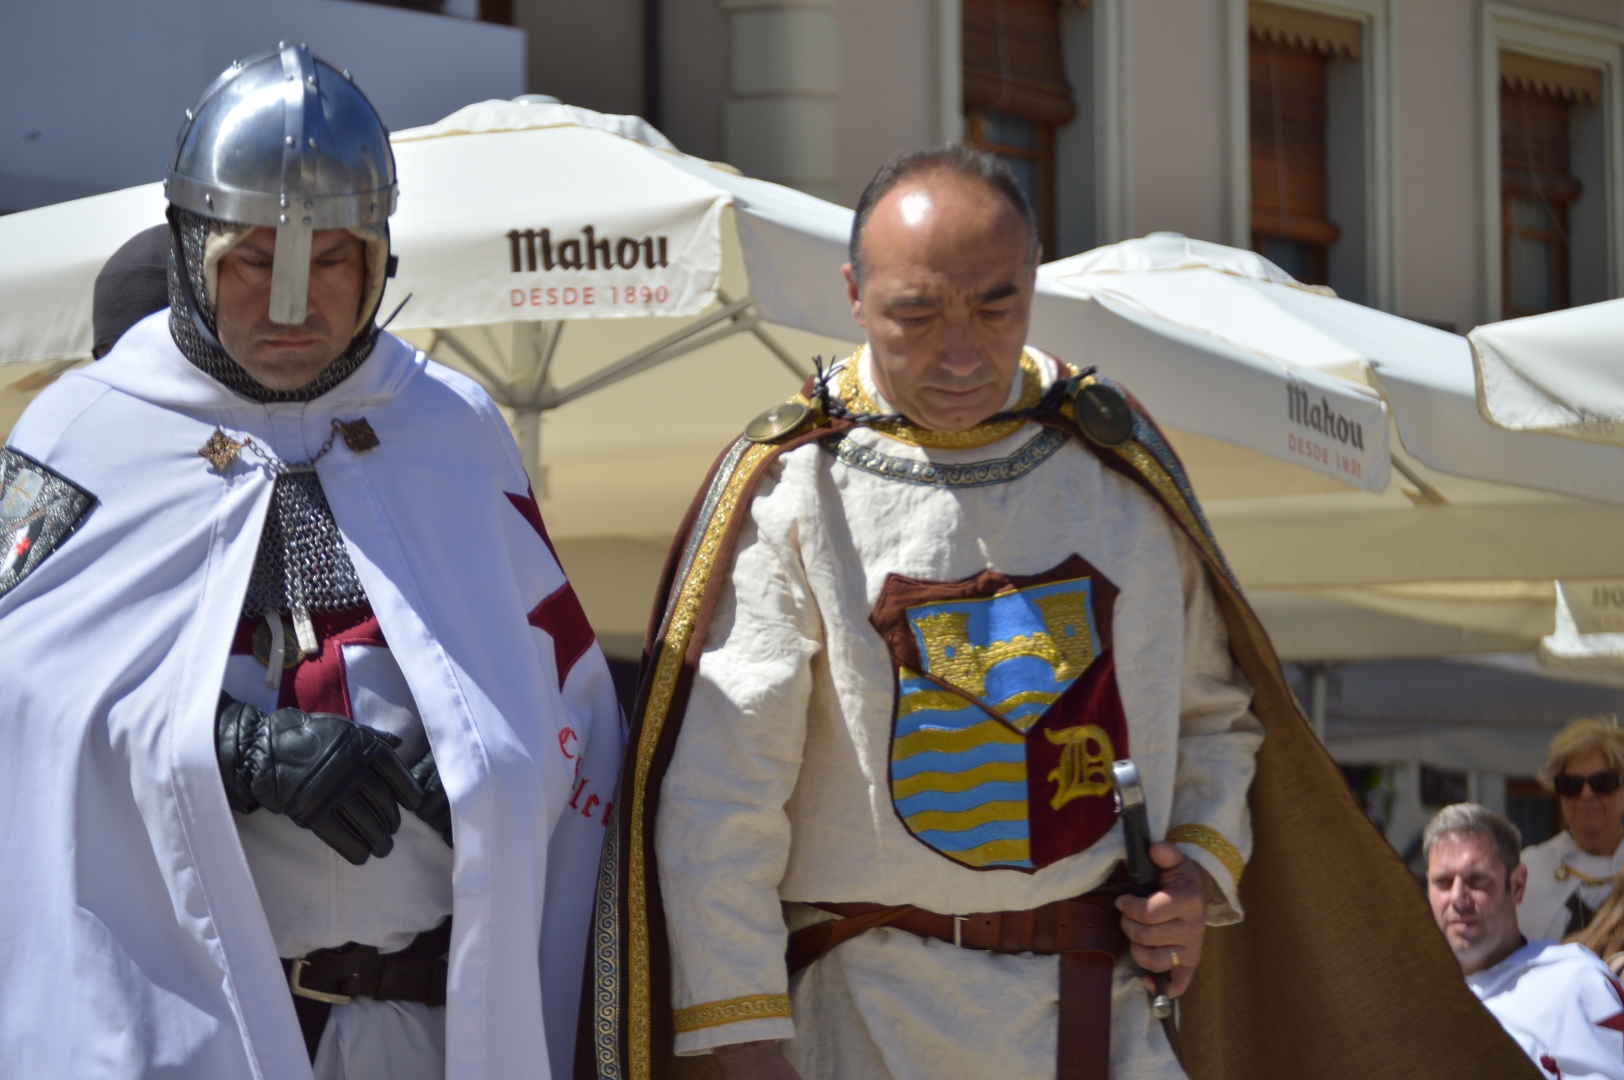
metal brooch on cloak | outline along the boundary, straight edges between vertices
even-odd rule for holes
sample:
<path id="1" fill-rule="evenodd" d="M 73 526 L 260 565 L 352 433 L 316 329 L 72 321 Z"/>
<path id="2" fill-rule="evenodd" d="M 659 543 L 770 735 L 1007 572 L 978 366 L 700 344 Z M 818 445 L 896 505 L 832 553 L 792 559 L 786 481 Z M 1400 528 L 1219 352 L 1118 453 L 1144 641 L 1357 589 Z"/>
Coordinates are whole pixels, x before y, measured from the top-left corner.
<path id="1" fill-rule="evenodd" d="M 814 420 L 815 410 L 811 404 L 798 398 L 773 407 L 759 415 L 746 426 L 743 436 L 750 442 L 761 444 L 773 444 L 783 441 L 801 430 Z"/>

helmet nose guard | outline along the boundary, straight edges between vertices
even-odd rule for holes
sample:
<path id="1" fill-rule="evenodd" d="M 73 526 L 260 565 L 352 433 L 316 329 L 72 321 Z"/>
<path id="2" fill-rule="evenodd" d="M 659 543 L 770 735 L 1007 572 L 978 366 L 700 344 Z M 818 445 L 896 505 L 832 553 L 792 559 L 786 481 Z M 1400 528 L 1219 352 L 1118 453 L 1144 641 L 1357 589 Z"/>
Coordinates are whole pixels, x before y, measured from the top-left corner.
<path id="1" fill-rule="evenodd" d="M 205 91 L 182 129 L 164 182 L 170 203 L 211 219 L 276 229 L 269 316 L 276 324 L 297 325 L 305 322 L 313 231 L 388 223 L 399 193 L 387 128 L 348 74 L 313 56 L 305 45 L 282 42 L 276 50 L 232 65 Z"/>

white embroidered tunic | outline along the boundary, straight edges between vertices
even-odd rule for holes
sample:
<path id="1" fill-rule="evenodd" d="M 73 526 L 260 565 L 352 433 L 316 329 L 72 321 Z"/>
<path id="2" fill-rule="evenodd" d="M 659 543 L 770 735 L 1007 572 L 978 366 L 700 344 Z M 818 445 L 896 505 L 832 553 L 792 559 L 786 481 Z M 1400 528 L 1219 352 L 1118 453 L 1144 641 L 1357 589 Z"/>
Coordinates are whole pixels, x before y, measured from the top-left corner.
<path id="1" fill-rule="evenodd" d="M 809 902 L 906 903 L 945 913 L 1028 909 L 1098 888 L 1124 854 L 1106 783 L 1111 756 L 1132 756 L 1145 782 L 1152 835 L 1171 838 L 1219 884 L 1208 923 L 1239 920 L 1236 886 L 1252 843 L 1246 799 L 1261 733 L 1202 564 L 1192 545 L 1150 495 L 1055 430 L 1014 420 L 952 437 L 866 427 L 783 454 L 763 480 L 742 529 L 729 585 L 719 601 L 662 793 L 655 842 L 671 943 L 678 1054 L 754 1039 L 779 1039 L 805 1079 L 1050 1078 L 1054 1075 L 1058 992 L 1055 956 L 983 954 L 881 928 L 842 945 L 788 985 L 783 956 L 789 928 L 827 918 Z M 1112 1076 L 1181 1076 L 1139 982 L 1119 964 L 1113 1006 Z M 1060 369 L 1051 358 L 1029 350 L 1008 406 L 1030 406 Z M 860 356 L 842 378 L 849 408 L 889 413 Z M 1064 731 L 1047 725 L 1081 688 L 1102 702 Z"/>

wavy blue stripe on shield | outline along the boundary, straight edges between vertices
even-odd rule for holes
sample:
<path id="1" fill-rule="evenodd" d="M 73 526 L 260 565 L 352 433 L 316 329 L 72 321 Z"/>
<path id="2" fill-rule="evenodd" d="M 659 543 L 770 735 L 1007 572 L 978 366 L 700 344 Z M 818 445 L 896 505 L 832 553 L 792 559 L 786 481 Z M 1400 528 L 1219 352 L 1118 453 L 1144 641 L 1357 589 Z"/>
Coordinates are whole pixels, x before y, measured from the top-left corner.
<path id="1" fill-rule="evenodd" d="M 934 771 L 953 773 L 964 772 L 990 762 L 1011 762 L 1024 763 L 1026 759 L 1025 743 L 987 743 L 970 750 L 958 753 L 924 752 L 891 762 L 892 776 L 900 780 L 921 772 Z"/>
<path id="2" fill-rule="evenodd" d="M 898 812 L 905 817 L 925 810 L 958 811 L 972 809 L 986 802 L 1024 800 L 1028 798 L 1028 784 L 1018 781 L 991 781 L 961 792 L 926 791 L 895 801 Z"/>
<path id="3" fill-rule="evenodd" d="M 1027 820 L 989 822 L 973 828 L 956 832 L 934 830 L 919 832 L 916 835 L 931 846 L 945 852 L 964 851 L 993 840 L 1026 839 L 1030 834 Z"/>
<path id="4" fill-rule="evenodd" d="M 950 711 L 924 709 L 899 717 L 896 723 L 895 737 L 899 738 L 921 729 L 957 730 L 970 727 L 988 719 L 988 712 L 967 703 L 964 708 Z"/>

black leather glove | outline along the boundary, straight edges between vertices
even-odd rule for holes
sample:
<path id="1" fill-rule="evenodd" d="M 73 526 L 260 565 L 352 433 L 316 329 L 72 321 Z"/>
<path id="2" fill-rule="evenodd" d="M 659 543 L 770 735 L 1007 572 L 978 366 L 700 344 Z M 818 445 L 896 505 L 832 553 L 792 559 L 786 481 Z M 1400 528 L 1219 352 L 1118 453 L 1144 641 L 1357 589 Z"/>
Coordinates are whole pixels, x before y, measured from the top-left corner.
<path id="1" fill-rule="evenodd" d="M 424 795 L 393 751 L 400 739 L 333 714 L 307 713 L 290 707 L 266 714 L 251 705 L 222 696 L 216 734 L 218 762 L 230 804 L 237 812 L 248 813 L 262 807 L 307 828 L 355 866 L 364 864 L 369 856 L 387 857 L 393 846 L 392 835 L 400 826 L 400 805 L 415 810 Z"/>
<path id="2" fill-rule="evenodd" d="M 442 783 L 431 750 L 409 770 L 422 793 L 422 798 L 415 810 L 420 819 L 439 831 L 448 847 L 454 847 L 449 802 Z"/>

